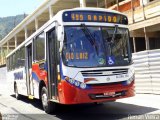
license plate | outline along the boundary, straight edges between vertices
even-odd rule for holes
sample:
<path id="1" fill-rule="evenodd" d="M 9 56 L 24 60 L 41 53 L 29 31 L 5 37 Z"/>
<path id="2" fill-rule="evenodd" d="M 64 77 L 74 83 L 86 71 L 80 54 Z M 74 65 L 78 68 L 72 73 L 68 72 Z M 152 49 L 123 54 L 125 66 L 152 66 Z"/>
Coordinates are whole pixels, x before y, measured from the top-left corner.
<path id="1" fill-rule="evenodd" d="M 114 96 L 115 94 L 115 92 L 105 92 L 104 95 L 107 96 Z"/>

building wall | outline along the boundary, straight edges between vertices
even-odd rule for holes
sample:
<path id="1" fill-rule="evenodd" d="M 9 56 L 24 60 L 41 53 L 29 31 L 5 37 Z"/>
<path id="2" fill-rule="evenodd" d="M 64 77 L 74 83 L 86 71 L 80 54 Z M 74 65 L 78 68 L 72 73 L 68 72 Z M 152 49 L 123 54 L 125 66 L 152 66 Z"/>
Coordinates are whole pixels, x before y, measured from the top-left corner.
<path id="1" fill-rule="evenodd" d="M 120 12 L 124 12 L 127 11 L 131 9 L 131 1 L 124 4 L 120 5 L 119 5 L 118 9 Z M 140 6 L 140 0 L 133 0 L 133 7 L 135 8 Z M 115 10 L 117 10 L 117 7 L 114 7 L 116 8 L 112 8 Z"/>
<path id="2" fill-rule="evenodd" d="M 129 2 L 120 6 L 119 7 L 119 11 L 122 12 L 126 11 L 131 9 L 131 2 Z M 140 0 L 134 0 L 133 5 L 133 7 L 139 7 L 140 5 Z"/>
<path id="3" fill-rule="evenodd" d="M 160 38 L 155 38 L 153 37 L 149 39 L 150 49 L 151 50 L 156 49 L 160 49 Z"/>

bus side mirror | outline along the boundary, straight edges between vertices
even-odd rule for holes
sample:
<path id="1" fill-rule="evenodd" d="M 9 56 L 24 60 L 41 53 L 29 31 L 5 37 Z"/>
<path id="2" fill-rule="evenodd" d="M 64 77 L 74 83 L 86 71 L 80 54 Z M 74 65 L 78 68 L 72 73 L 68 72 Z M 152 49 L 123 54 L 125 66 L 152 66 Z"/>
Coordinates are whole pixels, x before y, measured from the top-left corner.
<path id="1" fill-rule="evenodd" d="M 61 42 L 63 41 L 64 37 L 64 27 L 60 26 L 57 26 L 57 40 Z"/>

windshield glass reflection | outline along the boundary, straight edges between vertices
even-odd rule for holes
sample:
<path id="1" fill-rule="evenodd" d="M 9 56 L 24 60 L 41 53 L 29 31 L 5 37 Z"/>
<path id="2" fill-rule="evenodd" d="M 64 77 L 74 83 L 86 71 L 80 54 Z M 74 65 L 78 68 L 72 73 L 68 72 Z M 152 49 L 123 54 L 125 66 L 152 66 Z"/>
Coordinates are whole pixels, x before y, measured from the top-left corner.
<path id="1" fill-rule="evenodd" d="M 128 30 L 124 28 L 117 28 L 116 33 L 115 31 L 115 27 L 95 27 L 78 26 L 74 27 L 65 27 L 65 37 L 64 41 L 63 48 L 62 56 L 64 64 L 68 66 L 81 67 L 97 67 L 104 66 L 102 67 L 109 66 L 117 66 L 126 65 L 130 64 L 131 59 L 130 50 L 128 42 Z"/>

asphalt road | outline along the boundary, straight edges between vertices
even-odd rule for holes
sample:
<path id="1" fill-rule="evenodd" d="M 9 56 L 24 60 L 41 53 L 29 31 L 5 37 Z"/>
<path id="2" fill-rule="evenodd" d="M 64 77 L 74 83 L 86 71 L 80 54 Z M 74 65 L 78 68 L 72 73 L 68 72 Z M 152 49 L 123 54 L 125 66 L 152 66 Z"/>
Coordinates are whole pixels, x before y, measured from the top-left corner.
<path id="1" fill-rule="evenodd" d="M 132 119 L 136 117 L 140 119 L 144 118 L 149 114 L 153 114 L 152 119 L 160 119 L 160 95 L 155 95 L 137 94 L 135 97 L 122 99 L 115 102 L 109 102 L 98 105 L 92 104 L 72 105 L 58 105 L 58 109 L 56 113 L 50 115 L 45 113 L 42 108 L 41 106 L 41 102 L 38 100 L 30 100 L 26 97 L 22 97 L 22 99 L 20 100 L 16 100 L 16 99 L 13 95 L 9 95 L 6 91 L 8 90 L 4 88 L 2 89 L 4 90 L 0 90 L 0 111 L 4 120 L 98 120 L 119 119 Z M 0 88 L 1 89 L 3 88 L 1 87 L 5 87 L 1 83 Z"/>
<path id="2" fill-rule="evenodd" d="M 14 96 L 2 95 L 0 97 L 0 112 L 1 112 L 4 119 L 7 118 L 14 118 L 19 120 L 23 119 L 24 120 L 66 120 L 85 120 L 83 119 L 91 120 L 89 119 L 98 120 L 115 119 L 129 119 L 129 117 L 137 115 L 156 114 L 160 114 L 160 105 L 159 100 L 160 102 L 160 97 L 156 95 L 138 95 L 133 98 L 128 98 L 120 100 L 116 102 L 111 102 L 105 103 L 98 105 L 93 104 L 73 105 L 58 105 L 58 109 L 57 112 L 51 115 L 44 113 L 41 106 L 41 102 L 38 100 L 29 100 L 28 98 L 24 97 L 23 96 L 21 100 L 16 100 Z M 152 99 L 147 99 L 150 98 Z"/>

